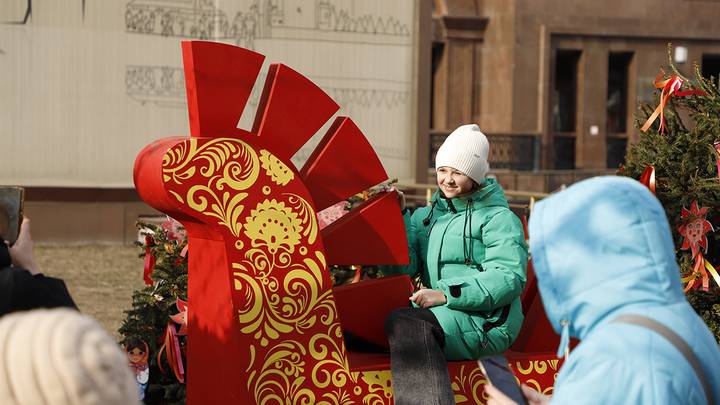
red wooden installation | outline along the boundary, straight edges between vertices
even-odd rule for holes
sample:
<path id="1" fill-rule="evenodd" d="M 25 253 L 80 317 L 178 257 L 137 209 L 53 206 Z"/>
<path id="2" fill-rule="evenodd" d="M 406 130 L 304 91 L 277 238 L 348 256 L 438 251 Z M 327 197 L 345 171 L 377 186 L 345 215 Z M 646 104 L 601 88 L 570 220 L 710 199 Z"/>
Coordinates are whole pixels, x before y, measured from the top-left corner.
<path id="1" fill-rule="evenodd" d="M 315 211 L 388 178 L 359 129 L 347 118 L 339 118 L 301 173 L 294 168 L 289 159 L 339 109 L 336 103 L 309 80 L 284 65 L 271 65 L 252 132 L 236 128 L 262 64 L 263 56 L 241 48 L 218 43 L 195 41 L 182 44 L 187 91 L 191 136 L 162 139 L 147 146 L 136 158 L 134 177 L 137 190 L 144 201 L 182 222 L 188 232 L 189 246 L 188 349 L 187 399 L 189 404 L 240 404 L 263 403 L 392 404 L 388 355 L 350 353 L 345 348 L 340 318 L 327 269 L 329 263 L 394 264 L 407 262 L 407 248 L 396 195 L 382 193 L 320 232 Z M 512 364 L 520 379 L 546 392 L 550 389 L 559 362 L 546 355 L 520 355 Z M 456 362 L 449 365 L 458 404 L 481 402 L 483 379 L 475 362 Z M 369 300 L 384 300 L 369 283 L 365 288 Z M 377 321 L 370 318 L 355 321 Z"/>

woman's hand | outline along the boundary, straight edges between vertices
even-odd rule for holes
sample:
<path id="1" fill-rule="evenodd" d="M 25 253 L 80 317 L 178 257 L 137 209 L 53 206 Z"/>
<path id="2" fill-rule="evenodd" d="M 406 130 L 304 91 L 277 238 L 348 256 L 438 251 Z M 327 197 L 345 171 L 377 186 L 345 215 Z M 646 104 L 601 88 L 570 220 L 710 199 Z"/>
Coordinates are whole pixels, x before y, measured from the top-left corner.
<path id="1" fill-rule="evenodd" d="M 417 291 L 410 297 L 410 300 L 420 307 L 425 308 L 446 304 L 447 299 L 443 291 L 424 288 Z"/>
<path id="2" fill-rule="evenodd" d="M 33 251 L 34 247 L 34 243 L 31 236 L 30 220 L 26 217 L 24 217 L 20 227 L 19 235 L 13 246 L 8 249 L 14 266 L 26 269 L 32 274 L 35 275 L 41 273 L 35 261 Z"/>
<path id="3" fill-rule="evenodd" d="M 487 405 L 517 405 L 516 403 L 495 387 L 488 383 L 484 388 L 489 397 Z M 542 394 L 539 392 L 523 384 L 521 387 L 523 395 L 524 395 L 527 401 L 528 405 L 546 405 L 550 403 L 550 397 Z"/>
<path id="4" fill-rule="evenodd" d="M 550 403 L 551 397 L 543 394 L 523 384 L 521 387 L 523 394 L 526 398 L 529 405 L 545 405 Z"/>

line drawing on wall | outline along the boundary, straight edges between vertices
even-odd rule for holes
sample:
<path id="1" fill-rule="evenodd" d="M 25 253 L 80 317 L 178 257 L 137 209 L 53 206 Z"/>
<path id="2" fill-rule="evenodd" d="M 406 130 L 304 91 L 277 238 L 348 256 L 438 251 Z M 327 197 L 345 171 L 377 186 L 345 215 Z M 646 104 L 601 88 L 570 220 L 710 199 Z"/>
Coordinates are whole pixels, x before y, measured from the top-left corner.
<path id="1" fill-rule="evenodd" d="M 124 35 L 132 42 L 151 43 L 159 48 L 177 44 L 177 39 L 210 40 L 231 44 L 268 55 L 269 60 L 282 60 L 295 67 L 305 67 L 305 76 L 321 88 L 342 107 L 338 114 L 353 116 L 357 124 L 367 132 L 375 150 L 401 173 L 408 171 L 406 162 L 410 159 L 411 120 L 414 87 L 412 61 L 414 42 L 415 0 L 233 0 L 125 0 L 124 5 Z M 165 109 L 164 114 L 186 108 L 185 87 L 182 69 L 172 60 L 155 55 L 141 54 L 125 63 L 125 92 L 134 104 L 149 108 Z M 246 129 L 253 124 L 252 112 L 257 108 L 266 78 L 266 70 L 258 78 L 248 101 L 248 112 L 239 117 L 239 125 Z M 320 138 L 319 134 L 296 153 L 292 161 L 297 166 L 304 161 Z"/>
<path id="2" fill-rule="evenodd" d="M 127 65 L 125 78 L 126 92 L 128 96 L 143 104 L 154 103 L 159 106 L 181 108 L 185 108 L 185 82 L 182 68 L 167 66 Z M 377 108 L 390 109 L 402 107 L 409 102 L 409 91 L 372 87 L 363 88 L 357 87 L 319 86 L 343 108 L 349 109 L 356 105 L 365 108 Z M 254 88 L 248 103 L 252 106 L 257 106 L 261 95 L 262 88 Z M 263 72 L 258 80 L 264 83 L 266 76 Z"/>
<path id="3" fill-rule="evenodd" d="M 411 21 L 401 21 L 400 16 L 380 15 L 369 13 L 355 13 L 355 2 L 360 0 L 345 0 L 342 6 L 330 0 L 316 0 L 312 3 L 305 0 L 254 0 L 247 3 L 246 7 L 232 15 L 218 7 L 210 0 L 131 0 L 126 4 L 125 19 L 125 30 L 129 33 L 200 39 L 229 40 L 242 47 L 255 50 L 255 39 L 284 39 L 288 40 L 311 39 L 324 41 L 407 45 L 411 43 Z"/>
<path id="4" fill-rule="evenodd" d="M 163 107 L 186 108 L 186 98 L 184 75 L 182 69 L 168 66 L 158 66 L 126 65 L 125 82 L 126 92 L 128 96 L 144 105 L 147 103 L 153 103 L 159 106 Z"/>

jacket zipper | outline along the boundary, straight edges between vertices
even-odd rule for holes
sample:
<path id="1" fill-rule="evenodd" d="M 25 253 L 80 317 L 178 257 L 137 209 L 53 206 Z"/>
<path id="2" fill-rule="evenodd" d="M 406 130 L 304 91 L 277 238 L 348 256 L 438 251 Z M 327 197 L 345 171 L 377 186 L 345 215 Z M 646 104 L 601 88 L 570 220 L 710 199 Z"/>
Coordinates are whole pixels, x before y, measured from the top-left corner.
<path id="1" fill-rule="evenodd" d="M 431 232 L 433 228 L 437 221 L 437 219 L 435 219 L 431 224 L 425 236 L 429 238 Z"/>

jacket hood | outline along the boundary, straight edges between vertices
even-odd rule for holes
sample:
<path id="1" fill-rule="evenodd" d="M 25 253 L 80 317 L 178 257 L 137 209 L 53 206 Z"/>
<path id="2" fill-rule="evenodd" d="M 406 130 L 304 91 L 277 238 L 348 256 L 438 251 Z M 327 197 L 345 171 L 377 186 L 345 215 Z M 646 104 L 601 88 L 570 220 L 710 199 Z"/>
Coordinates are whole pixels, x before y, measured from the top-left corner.
<path id="1" fill-rule="evenodd" d="M 662 206 L 646 187 L 629 178 L 606 176 L 582 181 L 536 204 L 529 221 L 530 249 L 540 292 L 548 318 L 556 331 L 560 332 L 562 324 L 568 323 L 569 335 L 582 339 L 598 324 L 611 320 L 621 313 L 639 311 L 644 307 L 670 304 L 685 300 L 680 280 L 670 228 Z"/>
<path id="2" fill-rule="evenodd" d="M 458 212 L 466 210 L 469 205 L 470 200 L 472 200 L 472 205 L 474 209 L 492 206 L 498 206 L 509 207 L 504 192 L 498 182 L 494 179 L 486 178 L 483 183 L 483 186 L 472 193 L 464 196 L 450 199 L 446 199 L 443 195 L 440 189 L 436 190 L 431 200 L 436 210 L 443 212 L 448 211 L 452 211 L 451 206 Z"/>

